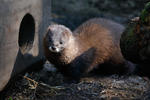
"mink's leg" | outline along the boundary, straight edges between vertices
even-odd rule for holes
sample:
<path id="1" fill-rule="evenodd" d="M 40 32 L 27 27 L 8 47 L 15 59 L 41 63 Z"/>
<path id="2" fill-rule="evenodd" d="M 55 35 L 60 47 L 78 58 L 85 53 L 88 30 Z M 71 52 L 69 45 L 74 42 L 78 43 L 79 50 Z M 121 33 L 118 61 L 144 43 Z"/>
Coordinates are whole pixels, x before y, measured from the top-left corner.
<path id="1" fill-rule="evenodd" d="M 93 63 L 95 59 L 95 50 L 96 52 L 95 48 L 91 48 L 89 49 L 83 53 L 79 56 L 74 59 L 67 67 L 67 72 L 65 72 L 69 74 L 67 75 L 71 77 L 74 79 L 80 79 L 80 77 L 81 77 L 85 74 L 86 74 L 87 71 Z"/>

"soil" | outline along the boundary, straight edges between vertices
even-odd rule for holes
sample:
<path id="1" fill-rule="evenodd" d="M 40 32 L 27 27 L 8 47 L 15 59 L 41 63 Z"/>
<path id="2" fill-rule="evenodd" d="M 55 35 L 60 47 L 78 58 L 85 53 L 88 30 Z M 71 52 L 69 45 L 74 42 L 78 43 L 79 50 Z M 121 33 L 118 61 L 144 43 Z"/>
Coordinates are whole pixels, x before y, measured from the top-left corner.
<path id="1" fill-rule="evenodd" d="M 26 75 L 20 75 L 16 81 L 4 92 L 3 95 L 6 100 L 118 100 L 127 99 L 132 100 L 130 99 L 143 100 L 149 100 L 150 98 L 148 94 L 150 93 L 148 93 L 150 86 L 150 82 L 148 78 L 146 77 L 142 77 L 134 75 L 129 76 L 125 75 L 121 76 L 117 75 L 102 76 L 94 75 L 82 78 L 79 82 L 68 81 L 68 79 L 66 78 L 59 72 L 49 64 L 46 63 L 43 69 L 35 72 L 28 72 L 24 74 Z"/>
<path id="2" fill-rule="evenodd" d="M 90 75 L 81 79 L 79 82 L 71 81 L 65 77 L 59 72 L 50 64 L 47 61 L 43 66 L 43 68 L 39 70 L 27 72 L 23 74 L 18 75 L 17 79 L 11 83 L 11 84 L 4 92 L 0 94 L 0 100 L 125 100 L 150 100 L 150 81 L 147 76 L 131 75 L 124 75 L 120 76 L 115 74 L 111 75 Z M 63 24 L 73 30 L 84 21 L 90 18 L 97 17 L 102 17 L 110 19 L 118 22 L 126 26 L 129 20 L 134 17 L 139 16 L 139 15 L 145 4 L 149 0 L 128 0 L 124 1 L 120 0 L 63 0 L 63 2 L 59 0 L 52 0 L 52 23 L 56 23 Z"/>

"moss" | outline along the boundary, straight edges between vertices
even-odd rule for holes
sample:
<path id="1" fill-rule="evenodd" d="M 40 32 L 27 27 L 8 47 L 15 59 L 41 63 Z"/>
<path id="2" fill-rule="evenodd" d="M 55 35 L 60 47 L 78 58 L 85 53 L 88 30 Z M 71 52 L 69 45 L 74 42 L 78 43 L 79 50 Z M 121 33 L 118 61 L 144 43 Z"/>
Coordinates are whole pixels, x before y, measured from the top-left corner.
<path id="1" fill-rule="evenodd" d="M 148 23 L 150 20 L 150 2 L 148 2 L 145 7 L 142 11 L 140 17 L 142 23 Z"/>
<path id="2" fill-rule="evenodd" d="M 12 97 L 9 97 L 8 100 L 13 100 Z"/>
<path id="3" fill-rule="evenodd" d="M 132 45 L 136 42 L 136 38 L 134 32 L 135 28 L 135 24 L 133 25 L 129 25 L 126 30 L 127 30 L 125 33 L 124 39 L 122 40 L 126 41 L 125 45 L 125 49 L 129 49 L 128 46 L 134 46 Z"/>
<path id="4" fill-rule="evenodd" d="M 125 30 L 121 37 L 120 45 L 121 49 L 121 50 L 123 54 L 126 59 L 131 61 L 136 62 L 138 61 L 138 58 L 139 54 L 138 56 L 139 47 L 137 46 L 138 44 L 138 40 L 136 39 L 138 39 L 136 35 L 136 25 L 138 24 L 134 23 L 130 23 L 126 29 Z"/>
<path id="5" fill-rule="evenodd" d="M 149 55 L 148 48 L 147 49 L 148 44 L 143 44 L 148 41 L 149 37 L 149 28 L 148 28 L 150 25 L 150 2 L 148 3 L 147 3 L 145 7 L 141 13 L 140 18 L 141 19 L 137 22 L 131 22 L 125 30 L 121 38 L 121 44 L 120 46 L 122 50 L 123 54 L 125 57 L 125 58 L 134 62 L 137 62 L 142 60 L 140 59 L 144 60 L 147 59 L 147 55 Z M 140 27 L 137 26 L 140 25 Z"/>

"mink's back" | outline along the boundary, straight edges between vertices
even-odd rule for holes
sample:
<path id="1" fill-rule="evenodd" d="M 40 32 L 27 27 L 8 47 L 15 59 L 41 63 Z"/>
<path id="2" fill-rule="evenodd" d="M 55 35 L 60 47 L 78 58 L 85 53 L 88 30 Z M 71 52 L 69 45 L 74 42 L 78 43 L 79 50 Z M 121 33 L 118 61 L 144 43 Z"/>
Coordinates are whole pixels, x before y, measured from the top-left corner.
<path id="1" fill-rule="evenodd" d="M 87 21 L 82 24 L 75 30 L 74 29 L 74 33 L 75 35 L 79 35 L 79 34 L 85 37 L 87 36 L 88 37 L 96 37 L 94 36 L 98 33 L 95 31 L 100 31 L 99 33 L 103 35 L 106 34 L 102 31 L 108 31 L 108 35 L 109 33 L 113 39 L 113 41 L 117 43 L 118 45 L 120 42 L 120 38 L 122 33 L 124 29 L 124 26 L 113 21 L 107 19 L 101 18 L 94 18 L 92 19 L 91 19 Z M 102 32 L 104 33 L 101 33 Z"/>
<path id="2" fill-rule="evenodd" d="M 91 48 L 95 48 L 96 49 L 95 56 L 96 54 L 95 61 L 94 60 L 93 65 L 97 64 L 98 63 L 103 63 L 109 61 L 116 64 L 125 62 L 124 61 L 124 59 L 121 53 L 120 46 L 119 47 L 120 39 L 121 35 L 124 29 L 125 28 L 121 25 L 112 21 L 105 19 L 100 18 L 97 18 L 89 20 L 81 25 L 74 31 L 74 35 L 79 43 L 80 44 L 79 47 L 81 51 L 79 52 L 83 52 L 86 51 Z"/>

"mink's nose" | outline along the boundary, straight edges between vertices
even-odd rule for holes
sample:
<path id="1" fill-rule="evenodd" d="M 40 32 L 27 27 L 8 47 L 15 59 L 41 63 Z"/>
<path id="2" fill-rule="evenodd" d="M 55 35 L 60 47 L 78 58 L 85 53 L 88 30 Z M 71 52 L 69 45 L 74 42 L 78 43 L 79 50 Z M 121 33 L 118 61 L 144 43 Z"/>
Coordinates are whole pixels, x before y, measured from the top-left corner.
<path id="1" fill-rule="evenodd" d="M 61 50 L 56 46 L 50 46 L 49 49 L 51 52 L 59 52 Z"/>
<path id="2" fill-rule="evenodd" d="M 56 47 L 52 46 L 51 48 L 54 52 L 56 49 Z"/>

